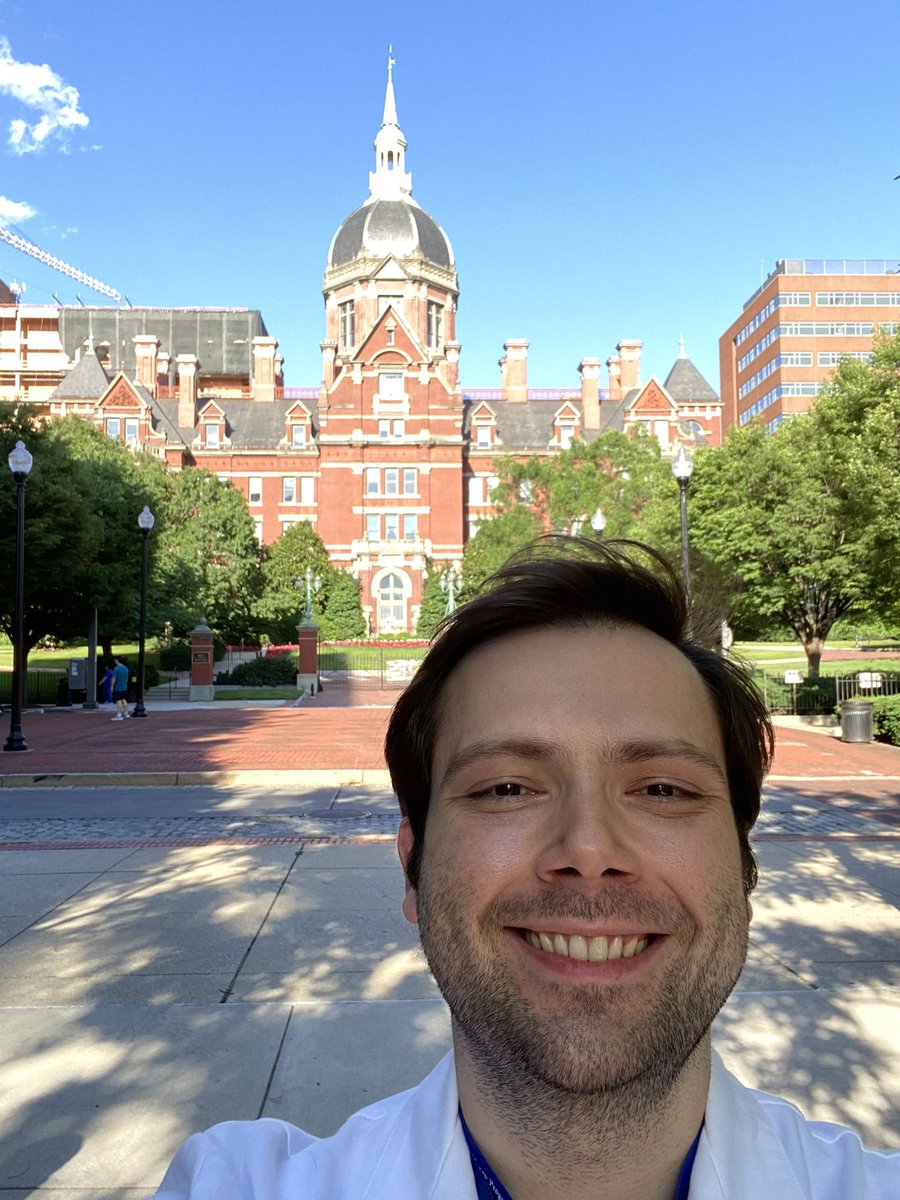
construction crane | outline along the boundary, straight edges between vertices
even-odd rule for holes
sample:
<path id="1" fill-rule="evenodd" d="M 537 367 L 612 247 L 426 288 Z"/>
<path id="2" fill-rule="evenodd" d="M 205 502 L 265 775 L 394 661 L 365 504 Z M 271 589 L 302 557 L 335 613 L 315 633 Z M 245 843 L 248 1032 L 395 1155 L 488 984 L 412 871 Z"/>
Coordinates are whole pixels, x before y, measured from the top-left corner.
<path id="1" fill-rule="evenodd" d="M 0 226 L 0 240 L 99 293 L 107 296 L 118 304 L 122 301 L 120 293 L 108 285 L 43 250 L 33 242 L 19 233 L 14 233 L 8 227 Z"/>

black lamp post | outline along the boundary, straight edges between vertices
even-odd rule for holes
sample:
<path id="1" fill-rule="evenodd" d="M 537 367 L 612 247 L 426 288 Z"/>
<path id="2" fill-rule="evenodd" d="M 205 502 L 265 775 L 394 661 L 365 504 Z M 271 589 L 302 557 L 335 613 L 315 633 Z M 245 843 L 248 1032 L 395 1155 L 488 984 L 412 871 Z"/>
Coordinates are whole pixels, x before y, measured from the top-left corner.
<path id="1" fill-rule="evenodd" d="M 314 594 L 318 594 L 321 589 L 322 583 L 321 577 L 313 574 L 312 566 L 307 566 L 304 577 L 295 579 L 295 586 L 301 593 L 305 585 L 306 598 L 304 619 L 306 623 L 312 623 L 312 599 Z"/>
<path id="2" fill-rule="evenodd" d="M 683 445 L 681 445 L 672 463 L 672 472 L 679 485 L 680 493 L 681 539 L 681 561 L 682 579 L 687 605 L 689 621 L 691 609 L 691 592 L 688 549 L 687 496 L 688 485 L 693 471 L 693 461 Z"/>
<path id="3" fill-rule="evenodd" d="M 148 578 L 148 557 L 149 535 L 155 523 L 155 517 L 146 505 L 138 517 L 138 524 L 142 534 L 142 574 L 139 642 L 139 659 L 136 703 L 132 715 L 136 717 L 146 717 L 147 715 L 143 701 L 145 654 L 146 615 Z"/>
<path id="4" fill-rule="evenodd" d="M 13 631 L 13 647 L 14 659 L 12 685 L 12 698 L 10 732 L 3 747 L 4 751 L 24 751 L 28 749 L 21 728 L 21 722 L 25 691 L 24 614 L 24 514 L 25 484 L 34 459 L 20 439 L 8 457 L 8 463 L 16 484 L 16 544 L 15 597 Z"/>

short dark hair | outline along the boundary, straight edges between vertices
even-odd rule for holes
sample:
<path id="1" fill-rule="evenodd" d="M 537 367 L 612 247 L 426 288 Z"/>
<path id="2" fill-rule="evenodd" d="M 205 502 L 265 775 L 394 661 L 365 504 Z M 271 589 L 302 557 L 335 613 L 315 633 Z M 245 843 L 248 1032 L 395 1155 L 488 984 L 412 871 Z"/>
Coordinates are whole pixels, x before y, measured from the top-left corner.
<path id="1" fill-rule="evenodd" d="M 443 692 L 453 671 L 474 649 L 516 632 L 539 628 L 590 628 L 598 625 L 629 626 L 647 629 L 679 649 L 702 677 L 717 715 L 724 743 L 730 798 L 739 838 L 746 894 L 756 886 L 757 869 L 748 836 L 759 814 L 762 783 L 771 762 L 774 742 L 771 723 L 764 701 L 744 669 L 711 649 L 693 622 L 680 579 L 666 557 L 635 541 L 546 537 L 512 558 L 487 583 L 483 591 L 442 622 L 434 641 L 408 687 L 394 706 L 385 740 L 385 754 L 395 792 L 413 833 L 413 847 L 406 867 L 412 887 L 418 885 L 432 781 L 432 766 Z"/>

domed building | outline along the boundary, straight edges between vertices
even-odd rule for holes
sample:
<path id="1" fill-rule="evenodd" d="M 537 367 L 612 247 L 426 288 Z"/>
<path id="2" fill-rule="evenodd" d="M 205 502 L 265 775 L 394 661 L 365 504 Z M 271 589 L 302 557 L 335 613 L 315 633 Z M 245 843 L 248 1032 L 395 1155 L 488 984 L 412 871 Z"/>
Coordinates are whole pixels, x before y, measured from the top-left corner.
<path id="1" fill-rule="evenodd" d="M 406 141 L 398 123 L 392 74 L 390 59 L 383 117 L 374 145 L 376 167 L 369 175 L 369 198 L 342 222 L 329 246 L 323 285 L 327 337 L 322 344 L 323 383 L 318 406 L 322 501 L 316 526 L 336 563 L 349 567 L 360 580 L 364 606 L 379 632 L 410 629 L 420 599 L 426 560 L 457 561 L 463 549 L 463 400 L 458 381 L 459 346 L 455 339 L 458 286 L 452 245 L 440 225 L 412 199 L 412 176 L 406 169 Z M 348 520 L 347 501 L 351 502 L 352 520 Z M 342 500 L 329 505 L 328 495 Z"/>

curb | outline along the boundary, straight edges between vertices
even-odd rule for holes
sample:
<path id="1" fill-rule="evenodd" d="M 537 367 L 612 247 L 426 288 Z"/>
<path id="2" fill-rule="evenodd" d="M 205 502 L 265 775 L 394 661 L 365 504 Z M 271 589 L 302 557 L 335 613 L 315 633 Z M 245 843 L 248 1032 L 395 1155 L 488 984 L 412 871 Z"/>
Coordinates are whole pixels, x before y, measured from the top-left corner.
<path id="1" fill-rule="evenodd" d="M 295 785 L 305 787 L 359 785 L 391 789 L 390 775 L 386 770 L 364 769 L 336 769 L 323 771 L 311 770 L 244 770 L 80 773 L 76 772 L 6 775 L 0 776 L 0 788 L 95 787 L 99 788 L 196 786 L 211 785 L 268 785 L 274 787 Z"/>

